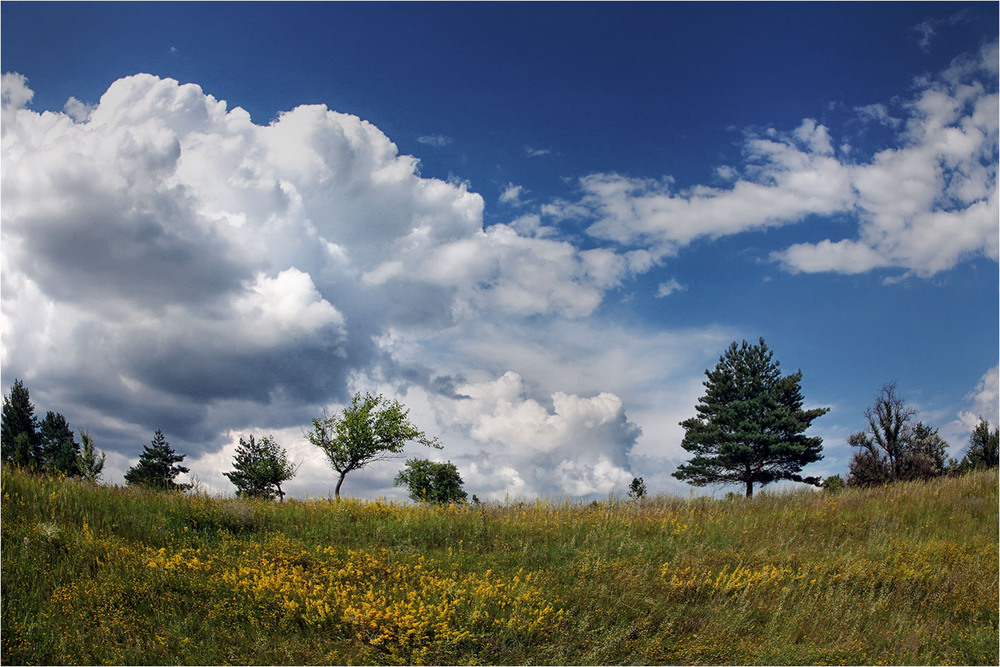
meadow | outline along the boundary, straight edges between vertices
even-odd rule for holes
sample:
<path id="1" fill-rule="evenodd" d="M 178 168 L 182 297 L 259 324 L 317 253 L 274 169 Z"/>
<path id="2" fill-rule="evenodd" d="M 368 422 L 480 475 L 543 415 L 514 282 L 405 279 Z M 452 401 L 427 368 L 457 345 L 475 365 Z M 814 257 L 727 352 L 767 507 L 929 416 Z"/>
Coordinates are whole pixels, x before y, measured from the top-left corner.
<path id="1" fill-rule="evenodd" d="M 445 506 L 326 500 L 268 502 L 89 485 L 71 480 L 32 477 L 5 468 L 2 473 L 2 610 L 0 639 L 5 664 L 998 664 L 998 480 L 996 470 L 874 489 L 770 494 L 728 499 L 663 497 L 595 503 L 548 502 Z"/>

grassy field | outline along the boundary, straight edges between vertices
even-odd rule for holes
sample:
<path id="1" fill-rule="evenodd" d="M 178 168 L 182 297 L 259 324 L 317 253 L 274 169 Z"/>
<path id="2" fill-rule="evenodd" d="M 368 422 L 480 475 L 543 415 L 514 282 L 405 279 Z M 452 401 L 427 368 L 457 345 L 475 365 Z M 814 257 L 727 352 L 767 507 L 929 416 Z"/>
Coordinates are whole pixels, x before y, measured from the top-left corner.
<path id="1" fill-rule="evenodd" d="M 64 480 L 39 479 L 2 471 L 2 661 L 6 664 L 359 664 L 481 663 L 488 664 L 998 664 L 998 481 L 996 472 L 836 494 L 808 492 L 724 500 L 659 498 L 588 505 L 542 503 L 510 506 L 420 507 L 381 502 L 325 501 L 271 503 L 89 486 Z"/>

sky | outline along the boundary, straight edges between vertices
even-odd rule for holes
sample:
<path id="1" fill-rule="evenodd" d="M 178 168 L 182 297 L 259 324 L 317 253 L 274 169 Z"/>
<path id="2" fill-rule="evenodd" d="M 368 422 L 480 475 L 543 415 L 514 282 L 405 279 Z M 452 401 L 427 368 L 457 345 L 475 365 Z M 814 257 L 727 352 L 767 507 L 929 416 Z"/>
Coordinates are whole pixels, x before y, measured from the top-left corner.
<path id="1" fill-rule="evenodd" d="M 301 467 L 286 489 L 293 497 L 328 497 L 337 476 L 305 436 L 314 418 L 341 411 L 355 392 L 381 393 L 405 403 L 415 424 L 444 445 L 441 451 L 410 445 L 405 455 L 455 463 L 469 492 L 484 500 L 599 498 L 624 494 L 635 476 L 654 494 L 726 493 L 731 487 L 696 489 L 670 476 L 685 459 L 680 422 L 694 415 L 706 375 L 732 341 L 764 339 L 785 374 L 801 370 L 806 407 L 830 407 L 807 432 L 823 438 L 824 458 L 803 470 L 806 475 L 846 475 L 851 454 L 847 436 L 865 427 L 864 412 L 887 381 L 961 456 L 978 418 L 998 421 L 998 3 L 40 3 L 0 2 L 0 60 L 3 94 L 0 187 L 0 368 L 5 395 L 17 377 L 29 388 L 38 415 L 57 410 L 108 454 L 104 480 L 117 485 L 159 428 L 184 459 L 199 490 L 231 496 L 228 472 L 240 436 L 272 434 Z M 403 499 L 392 482 L 402 459 L 351 472 L 341 493 L 351 497 Z"/>

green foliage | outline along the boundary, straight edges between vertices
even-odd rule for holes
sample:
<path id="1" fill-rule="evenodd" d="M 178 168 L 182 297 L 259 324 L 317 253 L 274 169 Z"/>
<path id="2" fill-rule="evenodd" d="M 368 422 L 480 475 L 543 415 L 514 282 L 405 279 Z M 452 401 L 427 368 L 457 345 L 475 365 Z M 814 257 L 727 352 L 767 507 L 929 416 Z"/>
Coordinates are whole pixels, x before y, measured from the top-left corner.
<path id="1" fill-rule="evenodd" d="M 838 474 L 836 475 L 828 476 L 823 482 L 822 487 L 825 492 L 834 493 L 841 491 L 845 487 L 845 483 L 842 477 Z"/>
<path id="2" fill-rule="evenodd" d="M 278 445 L 272 436 L 265 436 L 258 440 L 251 434 L 246 441 L 241 436 L 233 464 L 234 470 L 223 474 L 237 487 L 237 495 L 244 497 L 272 500 L 276 497 L 283 499 L 285 494 L 280 487 L 282 483 L 294 477 L 297 467 L 289 461 L 286 450 Z"/>
<path id="3" fill-rule="evenodd" d="M 77 463 L 80 449 L 73 432 L 64 416 L 60 413 L 49 411 L 41 422 L 38 431 L 42 454 L 44 470 L 50 474 L 63 474 L 70 477 L 80 475 Z"/>
<path id="4" fill-rule="evenodd" d="M 463 488 L 463 481 L 456 466 L 450 462 L 443 463 L 422 459 L 411 459 L 406 462 L 404 469 L 399 472 L 393 481 L 396 486 L 407 487 L 410 498 L 419 502 L 441 503 L 441 504 L 466 502 L 467 495 Z"/>
<path id="5" fill-rule="evenodd" d="M 920 422 L 913 424 L 913 419 L 916 414 L 897 393 L 895 383 L 886 383 L 876 397 L 874 405 L 866 409 L 865 416 L 868 425 L 867 430 L 850 435 L 847 443 L 856 448 L 850 463 L 850 471 L 847 481 L 847 485 L 868 487 L 883 485 L 899 481 L 929 479 L 945 474 L 947 467 L 947 444 L 939 435 L 937 429 L 933 429 Z"/>
<path id="6" fill-rule="evenodd" d="M 646 486 L 642 477 L 633 477 L 629 487 L 628 497 L 637 500 L 641 499 L 646 496 L 647 492 Z"/>
<path id="7" fill-rule="evenodd" d="M 144 445 L 143 451 L 137 464 L 126 471 L 124 478 L 129 485 L 141 486 L 159 490 L 185 490 L 191 488 L 192 484 L 184 484 L 175 482 L 175 478 L 180 474 L 189 472 L 189 468 L 178 465 L 186 456 L 176 453 L 166 440 L 164 435 L 158 428 L 150 445 Z"/>
<path id="8" fill-rule="evenodd" d="M 680 465 L 673 475 L 696 486 L 715 484 L 740 484 L 745 486 L 747 498 L 752 496 L 754 485 L 763 486 L 779 480 L 790 480 L 817 484 L 819 479 L 799 476 L 803 466 L 822 459 L 822 440 L 817 437 L 808 437 L 803 434 L 815 419 L 828 412 L 829 408 L 803 409 L 803 397 L 800 389 L 801 371 L 785 376 L 780 374 L 780 367 L 761 337 L 757 345 L 732 343 L 712 371 L 707 371 L 706 392 L 696 407 L 699 416 L 680 423 L 686 431 L 681 447 L 694 455 L 687 463 Z"/>
<path id="9" fill-rule="evenodd" d="M 88 482 L 96 484 L 99 480 L 105 464 L 106 454 L 97 450 L 94 444 L 94 440 L 88 431 L 81 431 L 82 446 L 78 455 L 77 466 L 81 477 Z"/>
<path id="10" fill-rule="evenodd" d="M 363 398 L 359 392 L 353 397 L 351 405 L 339 415 L 313 419 L 313 430 L 306 434 L 312 444 L 322 449 L 332 467 L 339 475 L 335 490 L 335 498 L 340 499 L 340 489 L 347 474 L 355 470 L 359 470 L 373 462 L 399 457 L 406 443 L 412 441 L 440 449 L 441 445 L 434 439 L 429 438 L 408 419 L 409 410 L 396 400 L 391 400 L 366 393 Z"/>
<path id="11" fill-rule="evenodd" d="M 991 432 L 989 422 L 981 418 L 971 435 L 968 450 L 961 464 L 965 471 L 995 468 L 1000 464 L 1000 429 L 994 428 Z"/>
<path id="12" fill-rule="evenodd" d="M 38 422 L 35 413 L 35 408 L 31 401 L 29 391 L 19 379 L 15 379 L 9 394 L 3 397 L 2 420 L 0 427 L 0 455 L 3 463 L 12 463 L 26 469 L 41 468 L 42 454 L 37 432 Z"/>

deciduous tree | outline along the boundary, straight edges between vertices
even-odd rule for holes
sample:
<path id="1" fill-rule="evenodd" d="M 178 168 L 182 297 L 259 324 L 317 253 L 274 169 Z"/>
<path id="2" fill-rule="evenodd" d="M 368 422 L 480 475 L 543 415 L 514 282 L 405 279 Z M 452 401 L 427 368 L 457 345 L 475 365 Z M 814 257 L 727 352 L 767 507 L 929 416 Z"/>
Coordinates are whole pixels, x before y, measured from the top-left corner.
<path id="1" fill-rule="evenodd" d="M 865 410 L 867 428 L 848 437 L 848 443 L 856 448 L 849 465 L 848 486 L 876 486 L 904 480 L 928 479 L 945 473 L 947 444 L 934 429 L 920 422 L 912 423 L 916 413 L 897 392 L 895 383 L 890 382 L 883 385 L 872 406 Z"/>
<path id="2" fill-rule="evenodd" d="M 373 462 L 399 457 L 406 443 L 412 441 L 441 449 L 436 439 L 429 438 L 408 419 L 408 410 L 396 400 L 390 400 L 366 393 L 363 398 L 359 392 L 353 397 L 352 402 L 341 414 L 313 419 L 313 430 L 306 435 L 312 444 L 322 449 L 334 470 L 339 474 L 335 490 L 335 497 L 339 500 L 341 487 L 347 474 L 355 470 L 359 470 Z"/>
<path id="3" fill-rule="evenodd" d="M 686 432 L 681 447 L 694 455 L 687 463 L 680 465 L 673 475 L 696 486 L 715 484 L 742 484 L 747 497 L 752 496 L 754 485 L 763 486 L 779 480 L 790 480 L 819 485 L 819 478 L 799 476 L 803 467 L 822 458 L 822 439 L 804 434 L 814 420 L 827 412 L 828 408 L 803 409 L 804 400 L 800 389 L 801 371 L 785 376 L 781 375 L 779 364 L 761 337 L 757 345 L 732 343 L 712 371 L 706 371 L 705 394 L 696 406 L 697 416 L 680 423 Z"/>
<path id="4" fill-rule="evenodd" d="M 443 463 L 422 459 L 411 459 L 406 462 L 404 469 L 397 474 L 394 481 L 395 486 L 405 486 L 413 500 L 440 504 L 465 502 L 467 495 L 463 488 L 463 481 L 456 466 L 450 462 Z"/>

